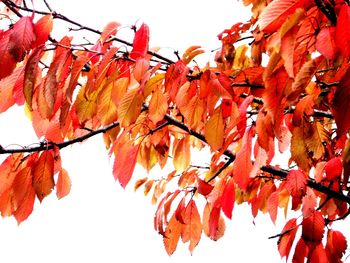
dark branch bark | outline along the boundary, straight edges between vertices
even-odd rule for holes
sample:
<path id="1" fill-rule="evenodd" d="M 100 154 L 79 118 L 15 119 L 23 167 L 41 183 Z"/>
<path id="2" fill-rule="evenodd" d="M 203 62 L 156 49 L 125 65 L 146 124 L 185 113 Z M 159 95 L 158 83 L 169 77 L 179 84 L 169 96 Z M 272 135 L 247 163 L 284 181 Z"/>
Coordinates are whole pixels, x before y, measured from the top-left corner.
<path id="1" fill-rule="evenodd" d="M 27 153 L 36 152 L 53 149 L 55 147 L 61 149 L 76 143 L 85 141 L 86 140 L 98 134 L 107 132 L 107 131 L 119 126 L 119 122 L 115 122 L 103 128 L 96 130 L 90 132 L 80 137 L 67 141 L 60 143 L 46 142 L 42 143 L 38 146 L 34 147 L 25 147 L 18 149 L 6 149 L 0 146 L 0 154 L 4 154 L 23 153 Z"/>

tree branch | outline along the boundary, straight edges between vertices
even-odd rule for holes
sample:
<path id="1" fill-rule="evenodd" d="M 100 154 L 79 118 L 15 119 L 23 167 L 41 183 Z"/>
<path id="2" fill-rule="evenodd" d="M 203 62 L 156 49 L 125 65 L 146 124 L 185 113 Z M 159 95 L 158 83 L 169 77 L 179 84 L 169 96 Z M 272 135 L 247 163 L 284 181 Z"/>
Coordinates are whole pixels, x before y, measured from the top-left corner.
<path id="1" fill-rule="evenodd" d="M 98 134 L 107 132 L 108 131 L 118 126 L 119 126 L 119 122 L 115 122 L 103 128 L 101 128 L 97 130 L 92 131 L 84 135 L 74 139 L 59 143 L 48 142 L 42 143 L 38 146 L 34 147 L 24 147 L 21 149 L 6 149 L 0 146 L 0 154 L 26 153 L 35 152 L 36 152 L 53 149 L 55 147 L 61 149 L 73 144 L 80 142 L 82 142 Z"/>

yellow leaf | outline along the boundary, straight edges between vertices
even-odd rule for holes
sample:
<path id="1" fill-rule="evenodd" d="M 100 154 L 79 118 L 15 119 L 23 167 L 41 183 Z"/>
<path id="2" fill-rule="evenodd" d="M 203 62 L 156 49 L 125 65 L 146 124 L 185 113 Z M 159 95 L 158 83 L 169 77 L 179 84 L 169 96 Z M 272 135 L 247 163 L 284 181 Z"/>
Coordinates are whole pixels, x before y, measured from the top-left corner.
<path id="1" fill-rule="evenodd" d="M 107 85 L 103 88 L 98 97 L 97 102 L 97 114 L 100 121 L 102 125 L 107 125 L 117 120 L 117 108 L 112 99 L 112 95 L 113 83 L 109 83 L 109 85 Z"/>
<path id="2" fill-rule="evenodd" d="M 97 96 L 97 92 L 93 92 L 88 94 L 85 93 L 86 90 L 84 85 L 80 90 L 77 96 L 75 103 L 75 109 L 80 123 L 84 123 L 87 121 L 92 119 L 95 115 L 97 111 L 97 106 L 96 102 Z"/>
<path id="3" fill-rule="evenodd" d="M 146 97 L 151 94 L 152 91 L 156 89 L 155 88 L 163 82 L 165 75 L 164 73 L 160 73 L 162 74 L 157 74 L 155 75 L 151 78 L 147 82 L 144 89 L 144 96 Z"/>
<path id="4" fill-rule="evenodd" d="M 149 119 L 155 124 L 156 124 L 163 119 L 168 109 L 168 99 L 166 95 L 162 92 L 160 88 L 155 89 L 155 90 L 149 103 Z"/>
<path id="5" fill-rule="evenodd" d="M 119 123 L 120 121 L 122 127 L 126 127 L 135 122 L 137 118 L 141 112 L 142 101 L 143 101 L 142 95 L 139 88 L 135 88 L 137 89 L 132 89 L 128 91 L 127 92 L 123 97 L 118 108 L 118 115 Z"/>
<path id="6" fill-rule="evenodd" d="M 208 143 L 211 147 L 212 151 L 216 151 L 220 149 L 222 147 L 224 140 L 224 125 L 221 108 L 217 108 L 206 124 L 205 127 L 205 137 Z"/>
<path id="7" fill-rule="evenodd" d="M 175 168 L 178 172 L 182 172 L 189 166 L 191 157 L 190 154 L 190 136 L 186 136 L 181 139 L 174 142 L 173 155 L 173 163 Z"/>
<path id="8" fill-rule="evenodd" d="M 205 51 L 201 49 L 201 46 L 191 46 L 185 51 L 182 57 L 182 59 L 186 65 L 187 64 L 190 63 L 194 58 L 195 57 L 200 54 L 204 53 Z"/>

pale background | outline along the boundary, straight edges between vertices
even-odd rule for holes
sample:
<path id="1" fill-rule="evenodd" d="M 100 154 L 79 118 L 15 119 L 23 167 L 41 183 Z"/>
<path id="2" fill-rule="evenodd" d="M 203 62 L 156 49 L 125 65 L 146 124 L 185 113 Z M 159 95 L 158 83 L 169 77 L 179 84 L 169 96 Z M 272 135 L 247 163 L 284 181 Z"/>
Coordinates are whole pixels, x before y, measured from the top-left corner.
<path id="1" fill-rule="evenodd" d="M 170 257 L 165 253 L 161 236 L 153 230 L 153 218 L 156 207 L 151 205 L 150 198 L 144 198 L 142 191 L 135 193 L 131 184 L 124 191 L 119 184 L 114 181 L 111 171 L 111 166 L 101 136 L 90 140 L 82 145 L 78 145 L 62 150 L 63 166 L 68 170 L 73 183 L 71 194 L 59 201 L 53 193 L 40 204 L 36 202 L 33 214 L 18 227 L 14 218 L 0 219 L 0 254 L 1 262 L 34 262 L 38 263 L 51 262 L 152 262 L 212 262 L 220 260 L 227 262 L 281 262 L 277 249 L 277 239 L 268 240 L 267 237 L 280 232 L 284 223 L 283 213 L 279 214 L 278 226 L 274 227 L 268 215 L 259 215 L 253 224 L 250 208 L 243 206 L 235 208 L 232 221 L 226 220 L 227 229 L 225 235 L 221 240 L 214 242 L 204 236 L 191 257 L 187 249 L 188 244 L 179 243 L 177 251 Z M 140 0 L 116 1 L 103 0 L 95 1 L 79 0 L 49 1 L 55 10 L 85 25 L 100 29 L 110 21 L 114 20 L 126 25 L 145 22 L 149 25 L 151 32 L 151 46 L 166 47 L 171 52 L 173 48 L 182 51 L 191 45 L 201 45 L 209 50 L 221 47 L 215 35 L 240 20 L 247 20 L 250 11 L 242 9 L 241 3 L 230 0 L 210 1 L 184 0 L 174 1 L 144 1 Z M 29 121 L 25 119 L 22 109 L 11 109 L 8 113 L 0 115 L 0 144 L 4 146 L 14 143 L 28 145 L 38 140 L 31 130 Z M 137 169 L 135 175 L 143 178 L 145 171 Z M 60 28 L 57 33 L 62 35 L 68 32 Z M 121 32 L 127 33 L 129 29 L 122 29 Z M 204 59 L 210 59 L 211 54 Z"/>

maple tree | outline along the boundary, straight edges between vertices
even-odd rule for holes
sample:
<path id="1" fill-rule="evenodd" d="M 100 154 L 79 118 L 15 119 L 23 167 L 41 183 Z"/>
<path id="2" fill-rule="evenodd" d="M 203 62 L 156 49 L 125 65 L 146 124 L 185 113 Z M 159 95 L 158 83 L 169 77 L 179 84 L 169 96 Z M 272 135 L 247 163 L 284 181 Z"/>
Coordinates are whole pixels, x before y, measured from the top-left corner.
<path id="1" fill-rule="evenodd" d="M 14 105 L 23 105 L 41 142 L 38 146 L 15 148 L 0 146 L 0 154 L 8 155 L 0 166 L 0 211 L 2 216 L 13 216 L 20 223 L 32 213 L 36 197 L 40 202 L 55 189 L 58 199 L 66 196 L 70 190 L 71 183 L 68 173 L 62 166 L 60 153 L 63 148 L 102 133 L 105 145 L 113 161 L 113 176 L 125 188 L 131 180 L 137 162 L 149 172 L 156 164 L 163 168 L 171 162 L 175 170 L 156 179 L 148 177 L 136 179 L 135 190 L 143 186 L 145 196 L 153 191 L 152 202 L 158 204 L 153 226 L 163 237 L 166 251 L 170 255 L 175 251 L 180 240 L 184 243 L 189 242 L 189 251 L 193 252 L 203 234 L 216 241 L 225 233 L 225 217 L 232 219 L 235 204 L 248 203 L 255 218 L 259 212 L 268 213 L 274 223 L 279 211 L 293 210 L 296 216 L 288 220 L 280 234 L 276 235 L 280 256 L 297 262 L 342 262 L 347 245 L 346 236 L 331 226 L 349 215 L 350 130 L 350 6 L 348 1 L 298 0 L 244 1 L 245 5 L 251 5 L 252 17 L 248 22 L 236 24 L 217 35 L 223 46 L 216 52 L 215 62 L 200 66 L 192 61 L 205 51 L 199 46 L 190 47 L 175 61 L 158 54 L 156 49 L 149 48 L 149 29 L 146 23 L 134 28 L 134 38 L 131 43 L 117 37 L 120 24 L 112 21 L 101 31 L 80 24 L 63 15 L 53 11 L 45 0 L 45 10 L 38 10 L 28 7 L 24 0 L 3 0 L 2 21 L 0 44 L 0 112 L 4 112 Z M 55 22 L 64 21 L 79 30 L 86 30 L 96 34 L 97 40 L 93 43 L 77 43 L 69 36 L 57 41 L 51 33 Z M 194 153 L 210 148 L 211 160 L 209 167 L 192 164 L 191 157 Z M 276 151 L 287 154 L 289 160 L 285 167 L 271 165 Z"/>

